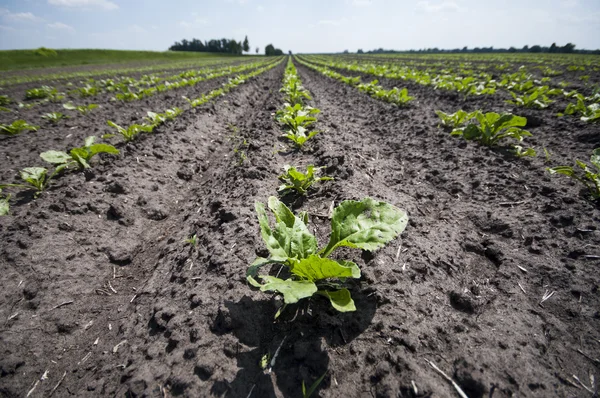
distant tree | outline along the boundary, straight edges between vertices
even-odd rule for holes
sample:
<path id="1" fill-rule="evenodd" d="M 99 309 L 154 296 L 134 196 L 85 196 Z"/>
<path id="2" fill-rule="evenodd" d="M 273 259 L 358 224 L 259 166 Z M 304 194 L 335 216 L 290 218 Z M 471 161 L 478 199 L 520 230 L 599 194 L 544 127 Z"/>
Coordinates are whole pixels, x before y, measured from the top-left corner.
<path id="1" fill-rule="evenodd" d="M 563 48 L 562 46 L 562 51 L 560 51 L 566 53 L 570 53 L 574 52 L 576 45 L 571 43 L 567 43 Z"/>
<path id="2" fill-rule="evenodd" d="M 244 52 L 248 52 L 250 51 L 249 40 L 248 42 L 248 37 L 246 36 L 243 43 L 243 50 Z"/>
<path id="3" fill-rule="evenodd" d="M 222 39 L 218 40 L 214 39 L 204 42 L 201 40 L 195 38 L 190 41 L 184 39 L 180 42 L 176 42 L 168 49 L 171 51 L 182 51 L 205 52 L 223 53 L 242 54 L 242 43 L 231 39 Z"/>
<path id="4" fill-rule="evenodd" d="M 542 51 L 541 46 L 537 45 L 532 46 L 529 50 L 529 52 L 534 53 L 540 53 Z"/>
<path id="5" fill-rule="evenodd" d="M 277 49 L 271 44 L 270 44 L 265 47 L 265 55 L 268 56 L 278 56 L 283 55 L 283 51 L 281 49 Z"/>
<path id="6" fill-rule="evenodd" d="M 292 51 L 290 49 L 288 52 L 289 55 L 292 55 Z"/>
<path id="7" fill-rule="evenodd" d="M 258 54 L 260 50 L 259 47 L 256 47 L 256 51 L 255 49 L 256 53 L 257 54 Z"/>
<path id="8" fill-rule="evenodd" d="M 513 53 L 517 52 L 517 49 L 514 47 L 510 47 L 508 50 L 508 52 Z"/>
<path id="9" fill-rule="evenodd" d="M 524 52 L 529 52 L 529 46 L 527 45 L 525 45 L 522 49 L 521 51 Z"/>
<path id="10" fill-rule="evenodd" d="M 358 49 L 357 52 L 357 54 L 363 54 L 364 53 L 362 49 Z"/>
<path id="11" fill-rule="evenodd" d="M 349 54 L 349 52 L 347 49 L 343 51 L 343 54 Z"/>

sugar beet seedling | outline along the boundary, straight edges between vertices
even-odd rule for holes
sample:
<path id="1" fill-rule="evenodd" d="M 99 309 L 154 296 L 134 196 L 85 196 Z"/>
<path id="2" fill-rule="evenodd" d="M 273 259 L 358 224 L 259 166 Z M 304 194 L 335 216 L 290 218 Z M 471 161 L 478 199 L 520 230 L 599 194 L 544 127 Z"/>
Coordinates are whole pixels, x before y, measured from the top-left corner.
<path id="1" fill-rule="evenodd" d="M 355 311 L 356 307 L 349 291 L 344 285 L 347 278 L 360 278 L 361 274 L 358 265 L 351 261 L 328 258 L 337 247 L 347 247 L 373 251 L 382 247 L 403 232 L 408 222 L 408 216 L 404 211 L 390 204 L 369 198 L 358 201 L 350 200 L 344 201 L 333 211 L 330 240 L 327 246 L 319 250 L 315 236 L 308 231 L 308 215 L 305 211 L 295 216 L 291 210 L 275 197 L 269 197 L 268 206 L 275 218 L 275 224 L 272 228 L 263 203 L 257 202 L 255 206 L 258 217 L 262 237 L 270 254 L 268 258 L 258 257 L 247 270 L 247 282 L 263 291 L 272 291 L 282 294 L 285 305 L 278 311 L 276 318 L 286 306 L 318 294 L 330 300 L 332 307 L 341 312 Z M 284 279 L 269 275 L 258 275 L 259 268 L 271 264 L 278 264 L 285 267 Z M 256 279 L 261 279 L 263 283 L 259 283 Z"/>

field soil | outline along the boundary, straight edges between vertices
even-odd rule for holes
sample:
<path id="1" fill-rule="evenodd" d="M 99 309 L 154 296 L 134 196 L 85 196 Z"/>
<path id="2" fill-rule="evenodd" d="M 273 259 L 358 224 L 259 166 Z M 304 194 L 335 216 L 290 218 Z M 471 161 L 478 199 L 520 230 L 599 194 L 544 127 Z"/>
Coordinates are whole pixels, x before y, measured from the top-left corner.
<path id="1" fill-rule="evenodd" d="M 586 161 L 598 142 L 599 128 L 541 111 L 528 143 L 549 149 L 551 158 L 517 159 L 501 148 L 495 150 L 458 140 L 439 127 L 435 110 L 453 111 L 461 107 L 502 110 L 501 100 L 448 98 L 426 88 L 415 89 L 416 103 L 405 109 L 386 104 L 297 64 L 299 75 L 321 112 L 316 128 L 321 132 L 301 151 L 290 151 L 272 114 L 282 106 L 283 64 L 239 86 L 214 102 L 190 110 L 134 143 L 119 145 L 121 156 L 100 155 L 91 173 L 68 173 L 36 199 L 28 191 L 13 198 L 10 216 L 0 218 L 0 395 L 7 397 L 123 397 L 302 397 L 302 384 L 309 386 L 325 373 L 314 397 L 458 397 L 455 388 L 439 371 L 451 378 L 468 397 L 591 397 L 590 375 L 599 380 L 600 353 L 599 206 L 586 199 L 580 185 L 545 172 L 548 165 L 571 164 L 575 157 Z M 364 276 L 351 288 L 357 311 L 341 314 L 320 297 L 287 307 L 277 320 L 273 319 L 282 300 L 248 286 L 244 275 L 249 264 L 265 252 L 253 204 L 276 194 L 284 164 L 324 166 L 323 173 L 333 177 L 302 200 L 285 200 L 297 211 L 309 211 L 311 227 L 322 246 L 330 234 L 329 208 L 345 200 L 372 197 L 405 209 L 411 219 L 403 235 L 375 253 L 344 249 L 336 255 L 357 262 Z M 146 111 L 174 107 L 182 93 L 174 92 L 120 108 L 108 104 L 92 119 L 71 119 L 51 128 L 1 139 L 0 181 L 11 183 L 20 167 L 40 165 L 39 152 L 51 149 L 64 150 L 88 135 L 109 133 L 107 118 L 125 124 L 139 121 Z M 196 85 L 190 99 L 215 87 Z M 260 365 L 266 355 L 270 365 L 264 371 Z"/>

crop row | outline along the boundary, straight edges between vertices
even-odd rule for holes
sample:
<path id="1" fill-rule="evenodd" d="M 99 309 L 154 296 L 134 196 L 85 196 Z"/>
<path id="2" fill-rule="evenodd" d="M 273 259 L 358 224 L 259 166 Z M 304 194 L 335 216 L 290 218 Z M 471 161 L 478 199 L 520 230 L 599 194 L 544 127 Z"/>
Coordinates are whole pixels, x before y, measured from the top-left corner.
<path id="1" fill-rule="evenodd" d="M 129 101 L 138 100 L 152 96 L 158 93 L 183 87 L 193 86 L 203 81 L 244 71 L 250 69 L 257 68 L 267 63 L 266 61 L 246 63 L 236 66 L 219 66 L 195 70 L 189 70 L 172 76 L 162 77 L 157 74 L 143 75 L 138 80 L 128 77 L 116 77 L 98 80 L 89 79 L 80 87 L 69 89 L 67 93 L 59 92 L 57 88 L 45 85 L 41 87 L 27 90 L 24 96 L 24 100 L 42 100 L 27 104 L 19 102 L 19 108 L 28 108 L 48 102 L 59 102 L 64 99 L 66 95 L 73 97 L 86 98 L 93 97 L 105 92 L 116 93 L 114 100 Z M 0 98 L 0 106 L 18 102 L 3 94 Z"/>
<path id="2" fill-rule="evenodd" d="M 282 200 L 272 195 L 267 204 L 275 219 L 274 226 L 270 221 L 264 204 L 260 202 L 255 203 L 261 234 L 269 253 L 269 258 L 259 257 L 247 269 L 247 280 L 253 286 L 263 291 L 275 292 L 282 295 L 284 303 L 275 314 L 276 319 L 288 305 L 317 295 L 325 297 L 337 311 L 345 312 L 357 310 L 349 289 L 350 280 L 360 278 L 361 272 L 357 264 L 348 260 L 331 259 L 331 255 L 337 248 L 346 247 L 372 251 L 382 247 L 395 238 L 405 229 L 408 219 L 406 213 L 393 205 L 366 197 L 361 201 L 343 200 L 331 213 L 331 234 L 327 245 L 319 248 L 316 238 L 308 229 L 309 215 L 305 212 L 295 214 L 283 203 L 283 199 L 292 200 L 295 195 L 305 195 L 315 182 L 331 180 L 331 177 L 316 177 L 321 168 L 309 165 L 305 174 L 295 166 L 285 165 L 284 174 L 278 177 L 283 183 L 279 190 Z M 292 140 L 296 147 L 296 153 L 302 155 L 302 147 L 315 131 L 306 134 L 309 125 L 316 123 L 319 110 L 305 103 L 312 99 L 310 94 L 302 85 L 291 57 L 287 65 L 283 81 L 284 105 L 276 114 L 275 119 L 284 131 L 283 136 Z M 259 273 L 260 268 L 275 265 L 281 268 L 277 276 Z M 298 141 L 296 134 L 306 139 Z"/>
<path id="3" fill-rule="evenodd" d="M 17 84 L 38 82 L 56 80 L 62 80 L 80 78 L 96 78 L 100 76 L 115 75 L 122 75 L 144 73 L 152 73 L 162 71 L 196 68 L 200 66 L 208 66 L 225 62 L 234 62 L 240 59 L 235 57 L 233 60 L 229 57 L 208 58 L 200 58 L 192 61 L 188 60 L 162 63 L 147 66 L 112 68 L 108 68 L 85 72 L 72 72 L 50 73 L 42 74 L 34 76 L 16 76 L 0 79 L 0 86 L 8 86 Z M 261 57 L 244 57 L 244 60 L 248 59 L 256 61 Z"/>
<path id="4" fill-rule="evenodd" d="M 216 70 L 209 71 L 205 71 L 202 76 L 183 78 L 177 82 L 168 82 L 152 87 L 140 90 L 136 93 L 131 92 L 129 86 L 123 86 L 119 89 L 123 91 L 117 94 L 114 100 L 120 99 L 127 102 L 138 100 L 152 96 L 159 93 L 184 87 L 192 87 L 202 82 L 237 73 L 262 67 L 267 62 L 258 62 L 256 63 L 246 64 L 235 67 L 220 68 Z M 58 93 L 57 89 L 46 86 L 41 87 L 43 88 L 27 90 L 30 97 L 43 98 L 43 101 L 54 102 L 59 102 L 64 99 L 63 93 Z M 34 126 L 21 119 L 8 124 L 0 124 L 0 135 L 15 135 L 27 130 L 37 130 L 40 126 Z M 63 103 L 63 108 L 69 110 L 75 110 L 84 115 L 99 107 L 95 104 L 81 105 L 75 105 L 71 102 Z M 55 124 L 68 117 L 60 112 L 49 112 L 41 117 Z M 0 106 L 9 104 L 11 100 L 8 97 L 0 96 Z M 106 81 L 102 81 L 105 87 L 118 87 L 115 85 L 106 84 Z M 192 76 L 190 71 L 184 76 Z"/>
<path id="5" fill-rule="evenodd" d="M 390 79 L 411 81 L 418 84 L 438 89 L 458 92 L 465 95 L 476 95 L 493 94 L 501 88 L 507 91 L 513 98 L 508 103 L 521 107 L 544 109 L 554 101 L 549 98 L 555 96 L 572 101 L 560 115 L 567 114 L 578 114 L 582 121 L 591 122 L 600 120 L 600 90 L 589 96 L 585 96 L 575 90 L 567 91 L 562 88 L 550 88 L 551 79 L 548 77 L 537 80 L 530 74 L 523 70 L 510 74 L 503 74 L 499 80 L 494 80 L 490 74 L 482 74 L 478 77 L 472 76 L 465 77 L 452 74 L 438 74 L 427 71 L 412 69 L 408 67 L 390 64 L 383 65 L 329 61 L 311 56 L 302 59 L 316 66 L 346 70 Z"/>
<path id="6" fill-rule="evenodd" d="M 0 184 L 0 194 L 3 189 L 17 188 L 34 191 L 36 197 L 49 187 L 52 180 L 70 170 L 77 171 L 84 171 L 91 167 L 91 159 L 96 155 L 103 153 L 114 155 L 119 155 L 119 150 L 114 146 L 107 143 L 96 143 L 97 138 L 93 136 L 86 138 L 83 146 L 70 149 L 66 151 L 60 151 L 52 150 L 41 153 L 40 157 L 45 161 L 53 165 L 55 169 L 51 170 L 44 167 L 28 167 L 21 170 L 19 174 L 21 182 L 11 184 Z M 126 143 L 138 138 L 140 133 L 151 133 L 159 126 L 181 115 L 185 111 L 176 107 L 162 113 L 148 112 L 146 123 L 134 124 L 124 128 L 108 121 L 109 126 L 116 128 L 117 133 L 121 135 Z M 209 92 L 193 100 L 189 100 L 189 109 L 196 107 L 225 94 L 248 80 L 277 66 L 283 60 L 279 59 L 263 67 L 231 79 L 220 88 Z M 9 211 L 9 203 L 10 195 L 2 195 L 0 199 L 0 215 L 6 215 Z M 110 139 L 114 136 L 109 134 L 101 138 Z"/>
<path id="7" fill-rule="evenodd" d="M 450 114 L 437 110 L 436 112 L 440 119 L 440 126 L 449 130 L 451 135 L 471 141 L 476 141 L 486 146 L 492 147 L 497 146 L 508 140 L 517 141 L 511 144 L 513 155 L 519 158 L 529 156 L 537 156 L 536 150 L 522 146 L 524 138 L 533 135 L 528 131 L 523 129 L 527 124 L 527 118 L 508 113 L 485 112 L 481 110 L 470 112 L 459 110 Z M 589 165 L 579 160 L 575 160 L 577 167 L 565 166 L 550 167 L 546 170 L 551 174 L 562 174 L 581 182 L 587 187 L 591 199 L 596 200 L 600 199 L 600 148 L 595 148 L 592 153 Z M 579 112 L 582 120 L 590 122 L 598 121 L 600 117 L 600 104 L 585 105 L 581 94 L 574 94 L 578 101 L 578 107 L 572 104 L 567 107 L 566 113 L 571 114 Z M 300 59 L 300 63 L 325 75 L 349 85 L 360 87 L 360 78 L 344 76 L 326 67 L 315 65 Z M 374 98 L 390 102 L 384 94 L 377 96 L 367 91 Z M 597 101 L 598 97 L 592 99 Z"/>

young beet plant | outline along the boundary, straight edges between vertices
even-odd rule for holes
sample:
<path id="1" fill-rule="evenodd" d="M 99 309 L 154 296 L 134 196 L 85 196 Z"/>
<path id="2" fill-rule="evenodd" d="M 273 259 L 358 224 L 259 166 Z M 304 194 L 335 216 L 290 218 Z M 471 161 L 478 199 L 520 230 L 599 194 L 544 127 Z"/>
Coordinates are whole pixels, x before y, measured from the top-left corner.
<path id="1" fill-rule="evenodd" d="M 9 136 L 17 135 L 26 130 L 31 131 L 37 131 L 40 126 L 31 125 L 24 120 L 17 120 L 10 124 L 11 125 L 0 124 L 0 135 L 11 135 Z"/>
<path id="2" fill-rule="evenodd" d="M 279 191 L 283 193 L 293 192 L 294 191 L 300 195 L 306 195 L 310 187 L 316 182 L 333 180 L 333 178 L 328 176 L 318 177 L 317 176 L 321 168 L 311 165 L 307 166 L 307 172 L 303 173 L 295 167 L 288 165 L 284 165 L 284 173 L 278 177 L 284 183 L 279 187 Z"/>
<path id="3" fill-rule="evenodd" d="M 0 184 L 0 189 L 14 187 L 28 189 L 36 189 L 36 197 L 48 187 L 52 179 L 68 166 L 66 165 L 60 165 L 55 168 L 54 173 L 48 174 L 48 169 L 40 167 L 34 167 L 26 168 L 20 171 L 20 177 L 24 184 Z"/>
<path id="4" fill-rule="evenodd" d="M 172 109 L 168 109 L 163 113 L 147 112 L 147 116 L 145 119 L 151 123 L 151 125 L 155 127 L 167 121 L 173 120 L 184 112 L 182 109 L 176 107 Z"/>
<path id="5" fill-rule="evenodd" d="M 591 195 L 595 199 L 600 199 L 600 148 L 594 149 L 590 158 L 590 162 L 593 166 L 593 168 L 581 161 L 576 160 L 576 163 L 582 171 L 582 173 L 577 173 L 577 169 L 570 166 L 559 166 L 546 169 L 552 174 L 562 174 L 574 179 L 584 184 L 588 189 Z"/>
<path id="6" fill-rule="evenodd" d="M 533 88 L 526 93 L 521 95 L 511 91 L 510 93 L 514 100 L 505 101 L 508 103 L 524 107 L 542 109 L 547 108 L 553 101 L 548 98 L 548 95 L 559 94 L 563 92 L 558 89 L 550 89 L 549 86 L 541 86 Z"/>
<path id="7" fill-rule="evenodd" d="M 0 195 L 0 216 L 7 215 L 8 215 L 10 208 L 9 202 L 10 196 L 11 195 Z M 2 193 L 2 189 L 0 189 L 0 194 Z"/>
<path id="8" fill-rule="evenodd" d="M 67 109 L 68 110 L 75 110 L 82 114 L 82 115 L 86 115 L 88 113 L 92 110 L 98 108 L 98 104 L 81 105 L 77 106 L 69 102 L 70 103 L 63 104 L 63 108 Z"/>
<path id="9" fill-rule="evenodd" d="M 572 115 L 577 113 L 581 115 L 580 120 L 587 122 L 596 122 L 600 121 L 600 103 L 593 103 L 587 106 L 585 102 L 587 100 L 593 100 L 593 98 L 587 98 L 580 94 L 575 94 L 576 103 L 572 103 L 568 104 L 565 110 L 564 114 L 568 115 Z M 559 112 L 558 116 L 563 116 L 563 114 Z"/>
<path id="10" fill-rule="evenodd" d="M 520 128 L 526 125 L 527 119 L 523 117 L 516 116 L 508 113 L 502 114 L 492 112 L 486 113 L 479 111 L 475 111 L 470 115 L 469 119 L 475 118 L 478 123 L 469 123 L 465 127 L 455 128 L 450 134 L 454 136 L 461 136 L 467 140 L 475 140 L 487 146 L 495 146 L 502 140 L 506 138 L 511 138 L 521 142 L 525 136 L 532 136 L 529 132 Z"/>
<path id="11" fill-rule="evenodd" d="M 126 129 L 118 125 L 111 121 L 107 121 L 108 125 L 117 129 L 117 131 L 124 139 L 127 142 L 133 141 L 140 133 L 145 132 L 152 132 L 155 126 L 149 125 L 145 125 L 135 124 L 131 125 Z"/>
<path id="12" fill-rule="evenodd" d="M 52 112 L 43 115 L 42 118 L 47 120 L 54 124 L 58 124 L 60 120 L 68 118 L 69 117 L 59 112 Z"/>
<path id="13" fill-rule="evenodd" d="M 441 121 L 440 125 L 452 129 L 456 129 L 465 125 L 469 121 L 474 117 L 473 113 L 469 113 L 465 111 L 461 110 L 451 114 L 447 114 L 439 110 L 435 111 Z"/>
<path id="14" fill-rule="evenodd" d="M 64 165 L 68 166 L 73 165 L 77 165 L 80 170 L 91 168 L 90 163 L 91 159 L 96 155 L 102 153 L 106 153 L 115 155 L 119 155 L 119 150 L 112 145 L 100 143 L 95 143 L 96 138 L 94 135 L 86 138 L 83 146 L 74 148 L 69 151 L 69 153 L 51 150 L 40 154 L 42 159 L 52 164 L 59 165 Z"/>
<path id="15" fill-rule="evenodd" d="M 337 247 L 347 247 L 373 251 L 382 247 L 402 233 L 408 223 L 408 217 L 405 212 L 390 204 L 367 198 L 360 201 L 345 200 L 333 211 L 330 240 L 326 247 L 319 250 L 315 236 L 311 234 L 308 228 L 308 215 L 305 211 L 297 216 L 286 206 L 275 197 L 269 197 L 268 206 L 275 218 L 275 227 L 271 227 L 264 205 L 258 201 L 255 205 L 262 237 L 270 254 L 269 258 L 258 257 L 247 270 L 247 281 L 262 291 L 273 291 L 283 295 L 284 306 L 278 313 L 282 311 L 285 305 L 296 303 L 302 299 L 309 298 L 316 294 L 328 298 L 335 309 L 342 312 L 355 311 L 356 307 L 348 289 L 343 286 L 347 278 L 359 279 L 361 275 L 359 267 L 351 261 L 330 259 L 329 257 Z M 269 264 L 279 264 L 286 267 L 288 275 L 283 279 L 269 275 L 258 275 L 259 268 Z M 262 280 L 262 285 L 257 279 Z"/>

